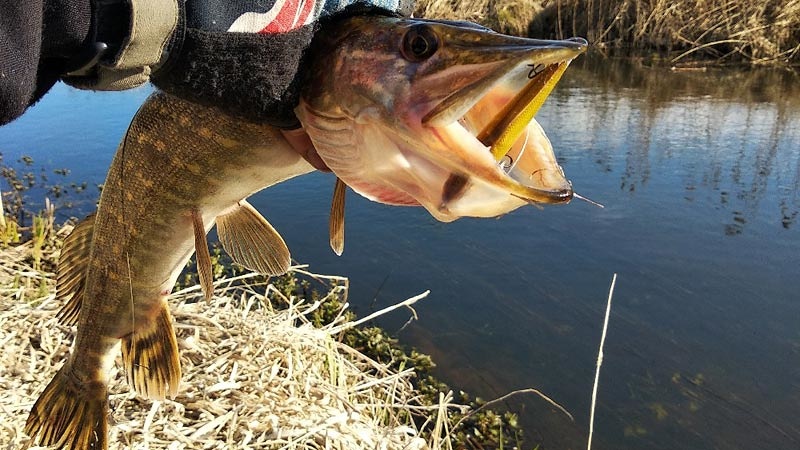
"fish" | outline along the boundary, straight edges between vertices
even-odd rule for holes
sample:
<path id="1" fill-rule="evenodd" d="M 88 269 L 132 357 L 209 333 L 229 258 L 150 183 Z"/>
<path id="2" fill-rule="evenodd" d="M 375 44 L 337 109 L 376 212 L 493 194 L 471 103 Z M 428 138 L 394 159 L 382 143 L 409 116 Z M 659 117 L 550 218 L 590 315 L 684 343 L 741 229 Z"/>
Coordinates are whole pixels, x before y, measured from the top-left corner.
<path id="1" fill-rule="evenodd" d="M 267 275 L 287 272 L 291 254 L 279 233 L 246 199 L 254 193 L 315 169 L 293 149 L 279 129 L 233 116 L 213 106 L 200 106 L 159 91 L 146 100 L 134 117 L 112 161 L 96 212 L 77 224 L 63 245 L 57 276 L 57 297 L 65 303 L 58 316 L 63 324 L 78 326 L 71 354 L 32 407 L 24 429 L 35 443 L 65 449 L 107 449 L 108 375 L 120 350 L 127 384 L 138 393 L 150 399 L 175 398 L 179 391 L 181 372 L 177 343 L 167 298 L 187 260 L 196 253 L 200 284 L 207 299 L 214 295 L 206 235 L 215 224 L 223 247 L 234 262 Z M 562 64 L 578 55 L 586 46 L 576 41 L 541 41 L 509 37 L 469 23 L 354 16 L 326 26 L 309 54 L 311 66 L 296 113 L 322 158 L 337 177 L 329 230 L 333 246 L 343 246 L 343 215 L 345 185 L 378 202 L 396 205 L 422 205 L 438 220 L 449 221 L 461 216 L 485 217 L 502 214 L 528 203 L 563 203 L 571 199 L 571 184 L 565 179 L 543 130 L 516 108 L 507 109 L 508 102 L 535 103 L 538 91 L 521 99 L 519 89 L 529 84 L 527 64 Z M 483 129 L 526 136 L 484 143 L 475 137 Z M 499 147 L 503 158 L 518 158 L 511 168 L 492 156 L 491 147 Z"/>
<path id="2" fill-rule="evenodd" d="M 216 108 L 200 106 L 160 92 L 151 95 L 134 117 L 110 165 L 96 213 L 79 222 L 65 241 L 57 275 L 57 297 L 67 302 L 58 315 L 64 325 L 79 325 L 71 354 L 31 409 L 25 429 L 30 437 L 38 436 L 38 444 L 63 449 L 107 449 L 108 375 L 120 348 L 127 381 L 132 388 L 148 398 L 160 399 L 177 396 L 181 374 L 173 322 L 166 299 L 188 259 L 196 250 L 201 283 L 207 298 L 211 292 L 210 258 L 205 235 L 215 223 L 224 250 L 239 264 L 262 273 L 279 274 L 288 271 L 291 260 L 287 246 L 273 226 L 245 200 L 263 188 L 315 170 L 287 142 L 279 130 L 225 114 Z"/>

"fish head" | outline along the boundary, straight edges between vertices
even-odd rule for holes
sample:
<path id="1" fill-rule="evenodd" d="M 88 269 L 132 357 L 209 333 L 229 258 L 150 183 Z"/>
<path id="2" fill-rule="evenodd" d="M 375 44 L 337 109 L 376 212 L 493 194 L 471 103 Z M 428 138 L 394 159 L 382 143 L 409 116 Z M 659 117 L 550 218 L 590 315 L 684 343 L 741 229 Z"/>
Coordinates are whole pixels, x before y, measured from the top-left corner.
<path id="1" fill-rule="evenodd" d="M 469 22 L 392 18 L 352 17 L 319 33 L 312 47 L 311 66 L 296 112 L 322 159 L 334 173 L 355 191 L 374 201 L 395 205 L 421 205 L 440 221 L 451 221 L 463 216 L 494 217 L 530 203 L 544 204 L 567 203 L 573 196 L 572 187 L 557 162 L 550 142 L 537 122 L 533 119 L 498 160 L 477 136 L 506 110 L 508 105 L 542 68 L 569 62 L 587 48 L 583 39 L 557 41 L 528 39 L 503 35 Z"/>

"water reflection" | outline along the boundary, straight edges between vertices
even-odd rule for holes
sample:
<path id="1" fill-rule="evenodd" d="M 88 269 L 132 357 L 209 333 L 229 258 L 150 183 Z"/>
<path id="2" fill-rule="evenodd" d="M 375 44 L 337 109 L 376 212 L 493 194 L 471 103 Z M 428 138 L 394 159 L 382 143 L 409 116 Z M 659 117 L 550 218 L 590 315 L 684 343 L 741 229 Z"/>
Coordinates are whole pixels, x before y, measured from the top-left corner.
<path id="1" fill-rule="evenodd" d="M 546 448 L 582 447 L 588 389 L 601 307 L 597 304 L 604 286 L 597 272 L 621 270 L 624 283 L 617 293 L 620 299 L 612 323 L 612 348 L 607 350 L 599 412 L 600 448 L 737 448 L 800 449 L 800 428 L 795 417 L 800 398 L 800 308 L 797 303 L 797 216 L 800 209 L 800 78 L 788 72 L 716 70 L 704 72 L 677 72 L 611 60 L 583 60 L 572 68 L 539 116 L 577 190 L 609 206 L 605 211 L 586 213 L 572 209 L 558 211 L 539 221 L 561 236 L 545 237 L 529 230 L 526 247 L 505 260 L 510 267 L 525 267 L 522 283 L 508 277 L 492 297 L 510 310 L 486 320 L 486 333 L 475 337 L 475 328 L 452 340 L 438 333 L 428 333 L 425 346 L 444 348 L 460 340 L 485 353 L 496 365 L 441 355 L 451 376 L 469 386 L 481 386 L 470 367 L 494 390 L 533 384 L 571 407 L 579 422 L 572 425 L 533 400 L 513 402 L 530 428 L 536 429 Z M 556 256 L 542 263 L 534 260 L 550 250 L 551 239 L 561 239 Z"/>
<path id="2" fill-rule="evenodd" d="M 434 355 L 444 375 L 454 384 L 491 398 L 517 388 L 535 386 L 562 403 L 577 417 L 574 424 L 537 399 L 525 398 L 507 402 L 544 448 L 579 448 L 585 445 L 586 414 L 604 298 L 612 270 L 621 273 L 601 384 L 597 448 L 800 449 L 800 429 L 795 418 L 800 398 L 800 322 L 797 219 L 800 172 L 800 79 L 789 72 L 717 70 L 702 72 L 675 72 L 617 61 L 578 60 L 538 116 L 577 191 L 608 206 L 601 211 L 579 204 L 537 212 L 521 211 L 504 218 L 495 226 L 470 221 L 452 224 L 424 246 L 408 245 L 408 257 L 446 267 L 430 275 L 407 269 L 395 271 L 385 290 L 403 292 L 392 282 L 432 286 L 439 304 L 421 312 L 422 323 L 409 329 L 404 338 Z"/>
<path id="3" fill-rule="evenodd" d="M 798 191 L 800 184 L 800 74 L 790 71 L 713 69 L 705 71 L 672 72 L 665 68 L 641 66 L 626 60 L 603 60 L 588 58 L 577 61 L 553 98 L 562 107 L 551 111 L 553 122 L 581 125 L 570 132 L 585 133 L 589 140 L 585 144 L 600 169 L 610 172 L 615 149 L 624 149 L 625 166 L 619 181 L 620 190 L 632 193 L 649 182 L 653 164 L 664 166 L 675 165 L 674 159 L 681 159 L 680 167 L 673 167 L 684 188 L 683 197 L 691 202 L 699 195 L 713 195 L 718 207 L 728 212 L 729 218 L 723 229 L 727 235 L 743 233 L 748 222 L 766 210 L 770 220 L 779 222 L 783 228 L 789 229 L 796 223 L 800 206 Z M 760 205 L 768 195 L 772 204 Z M 574 154 L 571 158 L 585 158 L 585 154 Z"/>

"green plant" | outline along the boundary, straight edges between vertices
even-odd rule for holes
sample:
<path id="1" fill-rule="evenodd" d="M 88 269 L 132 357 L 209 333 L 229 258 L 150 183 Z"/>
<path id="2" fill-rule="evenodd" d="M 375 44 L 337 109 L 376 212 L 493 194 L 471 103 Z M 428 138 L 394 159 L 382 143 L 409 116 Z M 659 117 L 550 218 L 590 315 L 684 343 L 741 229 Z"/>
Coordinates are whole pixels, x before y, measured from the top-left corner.
<path id="1" fill-rule="evenodd" d="M 32 267 L 36 271 L 41 271 L 43 258 L 46 249 L 52 248 L 56 245 L 55 240 L 55 207 L 45 198 L 45 209 L 34 216 L 30 239 L 32 244 L 32 248 L 31 253 L 33 261 Z"/>
<path id="2" fill-rule="evenodd" d="M 9 245 L 19 243 L 20 237 L 19 228 L 16 221 L 13 217 L 6 218 L 4 214 L 0 214 L 3 217 L 2 224 L 0 224 L 0 248 L 7 248 Z"/>

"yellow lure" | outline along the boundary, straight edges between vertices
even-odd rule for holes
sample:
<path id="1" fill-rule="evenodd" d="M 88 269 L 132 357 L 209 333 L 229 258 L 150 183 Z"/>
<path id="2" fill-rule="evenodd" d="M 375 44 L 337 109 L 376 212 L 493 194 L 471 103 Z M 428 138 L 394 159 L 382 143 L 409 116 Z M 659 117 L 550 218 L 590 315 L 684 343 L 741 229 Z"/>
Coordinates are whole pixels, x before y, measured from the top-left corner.
<path id="1" fill-rule="evenodd" d="M 491 146 L 491 152 L 497 162 L 504 157 L 526 128 L 551 92 L 567 68 L 568 62 L 548 66 L 520 91 L 510 103 L 504 107 L 502 112 L 479 133 L 477 137 L 484 145 Z"/>

